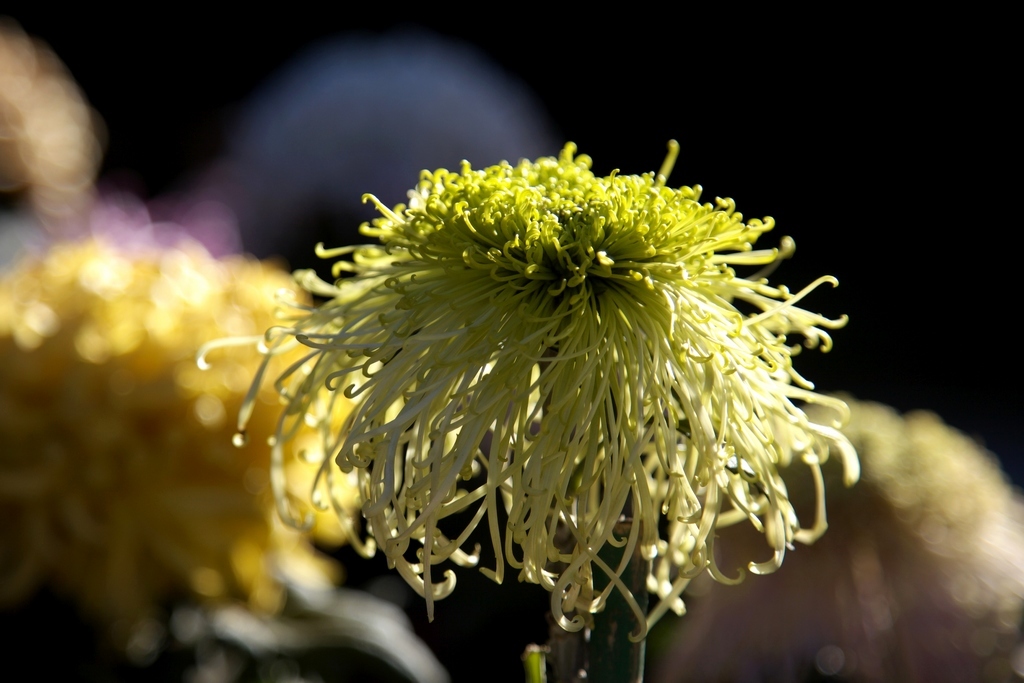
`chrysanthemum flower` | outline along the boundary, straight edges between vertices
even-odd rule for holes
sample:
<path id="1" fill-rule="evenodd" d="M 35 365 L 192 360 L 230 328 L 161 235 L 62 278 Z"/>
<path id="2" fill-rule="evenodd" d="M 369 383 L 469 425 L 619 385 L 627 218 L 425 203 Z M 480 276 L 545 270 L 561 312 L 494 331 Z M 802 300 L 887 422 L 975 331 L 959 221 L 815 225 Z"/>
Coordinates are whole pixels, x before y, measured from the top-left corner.
<path id="1" fill-rule="evenodd" d="M 843 325 L 795 306 L 808 291 L 835 279 L 823 277 L 796 294 L 758 277 L 741 278 L 732 267 L 769 265 L 793 251 L 791 239 L 781 249 L 751 250 L 759 235 L 773 227 L 772 219 L 745 221 L 728 198 L 701 204 L 699 187 L 668 188 L 664 182 L 679 146 L 674 145 L 661 174 L 594 176 L 588 159 L 568 144 L 559 157 L 472 170 L 424 172 L 407 205 L 390 210 L 368 195 L 383 215 L 362 229 L 381 245 L 318 251 L 323 257 L 354 255 L 335 263 L 335 272 L 355 274 L 329 285 L 306 271 L 295 276 L 311 293 L 330 299 L 318 308 L 300 308 L 292 323 L 266 332 L 267 360 L 302 346 L 307 355 L 277 379 L 286 404 L 274 447 L 280 449 L 307 421 L 318 425 L 324 438 L 325 478 L 357 472 L 368 531 L 390 562 L 432 604 L 455 587 L 454 572 L 433 569 L 443 561 L 477 565 L 480 553 L 463 547 L 481 521 L 489 531 L 495 565 L 481 569 L 500 583 L 506 562 L 519 570 L 519 580 L 541 584 L 552 593 L 552 612 L 566 630 L 581 629 L 585 613 L 600 610 L 611 590 L 622 590 L 643 623 L 643 613 L 618 577 L 625 563 L 610 567 L 599 554 L 608 542 L 640 550 L 654 560 L 647 587 L 662 599 L 649 618 L 684 609 L 679 596 L 689 579 L 707 567 L 720 578 L 712 549 L 715 527 L 747 520 L 767 539 L 767 552 L 753 558 L 749 568 L 761 574 L 776 569 L 793 540 L 811 541 L 825 529 L 819 466 L 833 453 L 841 455 L 849 483 L 857 478 L 856 453 L 833 424 L 814 424 L 793 401 L 826 403 L 843 412 L 842 402 L 817 395 L 792 366 L 789 335 L 800 335 L 805 345 L 829 350 L 829 329 Z M 795 460 L 812 469 L 818 484 L 817 520 L 802 529 L 777 471 Z M 328 406 L 344 394 L 356 405 L 344 424 L 331 422 Z M 635 520 L 626 539 L 613 538 L 613 527 L 623 514 Z M 593 589 L 596 571 L 613 579 L 603 591 Z M 279 486 L 284 512 L 292 503 Z"/>
<path id="2" fill-rule="evenodd" d="M 85 204 L 101 160 L 102 146 L 98 132 L 103 127 L 99 117 L 91 108 L 61 62 L 45 44 L 26 35 L 17 24 L 5 17 L 0 17 L 0 191 L 25 191 L 40 218 L 50 222 L 72 215 Z"/>
<path id="3" fill-rule="evenodd" d="M 238 354 L 205 374 L 193 362 L 199 345 L 225 335 L 254 334 L 271 324 L 276 291 L 292 287 L 286 274 L 270 266 L 237 257 L 217 262 L 197 245 L 126 252 L 97 240 L 55 244 L 44 256 L 26 258 L 0 278 L 0 534 L 0 603 L 9 605 L 24 601 L 41 585 L 76 602 L 85 615 L 106 626 L 133 624 L 173 598 L 244 599 L 257 609 L 274 610 L 281 597 L 280 576 L 321 583 L 334 579 L 340 568 L 314 552 L 305 537 L 279 522 L 269 491 L 269 464 L 265 449 L 253 444 L 238 452 L 229 443 L 235 428 L 227 416 L 239 409 L 260 356 L 253 350 Z M 250 423 L 252 433 L 264 441 L 274 430 L 273 410 L 259 404 Z M 333 515 L 318 527 L 337 542 L 344 537 Z M 278 400 L 269 389 L 256 397 L 262 402 Z M 299 435 L 297 447 L 316 435 Z M 286 463 L 295 473 L 297 460 Z"/>
<path id="4" fill-rule="evenodd" d="M 1011 487 L 993 455 L 931 413 L 916 411 L 903 416 L 882 404 L 850 401 L 851 419 L 843 430 L 859 452 L 863 468 L 862 482 L 855 488 L 829 497 L 830 531 L 820 543 L 796 553 L 780 573 L 735 587 L 701 586 L 690 611 L 680 623 L 677 641 L 653 679 L 660 682 L 745 680 L 803 681 L 818 673 L 860 683 L 895 681 L 939 683 L 966 681 L 1003 681 L 1011 679 L 1011 651 L 1019 643 L 1024 593 L 1024 498 Z M 798 508 L 812 497 L 810 481 L 799 483 L 790 478 L 790 495 Z M 749 537 L 738 541 L 723 563 L 740 561 L 740 550 L 755 542 Z M 748 616 L 752 614 L 773 615 L 772 626 Z M 826 480 L 838 479 L 837 468 L 825 468 Z"/>

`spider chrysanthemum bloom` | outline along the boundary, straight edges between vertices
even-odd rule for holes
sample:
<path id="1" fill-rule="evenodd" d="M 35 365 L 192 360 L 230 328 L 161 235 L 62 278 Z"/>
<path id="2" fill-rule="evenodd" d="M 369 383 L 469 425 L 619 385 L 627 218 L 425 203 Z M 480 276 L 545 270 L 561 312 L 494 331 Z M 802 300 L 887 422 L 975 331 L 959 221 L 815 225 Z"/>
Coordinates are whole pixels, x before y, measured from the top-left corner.
<path id="1" fill-rule="evenodd" d="M 519 578 L 552 590 L 552 611 L 567 630 L 582 627 L 581 613 L 599 611 L 611 589 L 632 596 L 599 554 L 623 513 L 635 519 L 626 543 L 654 560 L 647 587 L 663 599 L 649 617 L 683 608 L 679 596 L 691 576 L 715 564 L 712 546 L 716 526 L 747 520 L 766 534 L 768 552 L 750 564 L 755 572 L 772 571 L 793 540 L 811 540 L 825 528 L 823 516 L 802 530 L 776 469 L 797 459 L 816 472 L 831 453 L 841 454 L 850 482 L 857 477 L 856 453 L 834 425 L 813 424 L 793 400 L 829 403 L 842 412 L 842 402 L 816 395 L 791 365 L 791 334 L 801 335 L 806 346 L 829 349 L 828 329 L 843 325 L 795 306 L 804 293 L 833 278 L 823 277 L 799 293 L 736 275 L 733 266 L 768 265 L 785 255 L 777 249 L 754 251 L 751 246 L 773 221 L 744 221 L 731 200 L 700 204 L 700 188 L 665 186 L 677 145 L 659 174 L 594 176 L 588 159 L 568 144 L 559 157 L 452 172 L 424 172 L 407 205 L 390 210 L 374 201 L 383 215 L 362 229 L 382 244 L 319 252 L 325 256 L 354 255 L 335 264 L 336 273 L 353 273 L 332 286 L 303 271 L 296 278 L 327 303 L 299 311 L 292 325 L 267 331 L 268 360 L 301 344 L 308 353 L 276 383 L 287 402 L 276 444 L 279 449 L 308 420 L 321 424 L 324 447 L 341 472 L 324 462 L 325 478 L 357 471 L 369 533 L 409 583 L 431 602 L 454 588 L 454 573 L 431 568 L 445 560 L 475 565 L 480 555 L 463 549 L 469 534 L 486 519 L 495 565 L 481 570 L 501 582 L 506 561 L 520 571 Z M 324 406 L 344 394 L 357 403 L 345 424 L 326 423 Z M 594 591 L 595 571 L 613 578 L 604 592 Z"/>
<path id="2" fill-rule="evenodd" d="M 184 598 L 208 600 L 243 599 L 257 609 L 274 610 L 281 599 L 280 575 L 324 583 L 335 579 L 339 567 L 313 552 L 306 538 L 279 522 L 270 492 L 267 450 L 254 444 L 237 453 L 229 443 L 235 427 L 227 416 L 240 408 L 260 355 L 254 350 L 239 354 L 204 374 L 193 361 L 199 345 L 227 334 L 254 334 L 272 323 L 277 290 L 294 287 L 284 271 L 238 257 L 217 261 L 193 243 L 178 249 L 150 248 L 127 253 L 95 239 L 54 245 L 45 255 L 26 257 L 0 277 L 0 547 L 0 605 L 26 601 L 40 585 L 75 602 L 86 616 L 101 625 L 131 624 L 151 615 L 169 600 Z M 259 405 L 250 426 L 264 440 L 274 432 L 275 417 L 270 406 Z M 269 388 L 258 397 L 261 404 L 278 400 Z M 111 633 L 122 645 L 124 633 Z"/>

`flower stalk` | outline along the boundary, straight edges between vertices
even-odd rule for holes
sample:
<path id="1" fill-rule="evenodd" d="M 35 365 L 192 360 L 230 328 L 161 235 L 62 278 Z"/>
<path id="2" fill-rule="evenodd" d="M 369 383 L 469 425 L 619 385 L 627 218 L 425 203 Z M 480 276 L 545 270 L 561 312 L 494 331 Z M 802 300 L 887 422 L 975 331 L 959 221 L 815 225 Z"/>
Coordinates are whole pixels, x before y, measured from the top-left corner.
<path id="1" fill-rule="evenodd" d="M 623 592 L 614 591 L 610 593 L 604 609 L 594 615 L 594 625 L 589 634 L 587 646 L 589 656 L 588 679 L 594 683 L 641 683 L 643 679 L 646 643 L 646 639 L 636 639 L 630 635 L 635 623 L 635 617 L 629 604 L 623 597 Z M 648 594 L 645 588 L 650 562 L 640 551 L 640 547 L 635 545 L 627 555 L 625 546 L 607 543 L 602 550 L 600 556 L 610 567 L 623 567 L 618 577 L 630 594 L 636 597 L 640 609 L 646 614 L 648 603 Z M 633 521 L 628 519 L 621 519 L 615 526 L 615 536 L 622 539 L 628 538 Z M 599 575 L 595 580 L 595 589 L 602 590 L 611 582 L 606 575 Z"/>
<path id="2" fill-rule="evenodd" d="M 532 644 L 527 646 L 522 658 L 524 663 L 525 679 L 526 683 L 547 683 L 547 656 L 548 648 L 545 646 L 540 646 Z"/>

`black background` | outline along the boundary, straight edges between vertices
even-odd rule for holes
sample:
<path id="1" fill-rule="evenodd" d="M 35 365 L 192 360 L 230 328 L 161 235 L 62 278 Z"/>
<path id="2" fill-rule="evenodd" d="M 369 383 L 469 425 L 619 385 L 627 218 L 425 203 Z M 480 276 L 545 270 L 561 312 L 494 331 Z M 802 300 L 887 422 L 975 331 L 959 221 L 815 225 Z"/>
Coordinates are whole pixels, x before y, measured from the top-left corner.
<path id="1" fill-rule="evenodd" d="M 840 280 L 838 289 L 821 288 L 805 301 L 806 307 L 833 316 L 850 314 L 849 326 L 835 333 L 832 353 L 802 353 L 795 365 L 823 391 L 843 391 L 905 409 L 930 408 L 995 451 L 1019 484 L 1022 480 L 1019 296 L 1020 109 L 1011 102 L 1021 80 L 1001 18 L 985 15 L 909 17 L 832 8 L 833 14 L 739 17 L 735 8 L 658 12 L 642 5 L 563 19 L 538 9 L 491 5 L 461 15 L 449 7 L 420 8 L 428 17 L 414 24 L 472 44 L 537 91 L 561 133 L 594 159 L 596 172 L 638 173 L 658 168 L 668 139 L 678 138 L 683 150 L 669 183 L 703 185 L 705 198 L 732 196 L 746 217 L 774 216 L 778 227 L 762 239 L 772 245 L 784 234 L 795 237 L 798 252 L 772 278 L 795 289 L 828 272 Z M 109 136 L 104 172 L 130 169 L 155 196 L 216 155 L 226 117 L 267 75 L 313 41 L 352 32 L 379 33 L 410 24 L 385 20 L 356 21 L 304 12 L 231 16 L 153 9 L 145 14 L 70 16 L 36 8 L 8 11 L 26 31 L 50 43 L 106 122 Z M 438 621 L 424 634 L 456 674 L 460 632 L 472 645 L 484 637 L 513 638 L 513 626 L 495 622 L 458 625 L 444 602 L 438 605 Z M 507 601 L 506 594 L 491 591 L 482 599 Z"/>

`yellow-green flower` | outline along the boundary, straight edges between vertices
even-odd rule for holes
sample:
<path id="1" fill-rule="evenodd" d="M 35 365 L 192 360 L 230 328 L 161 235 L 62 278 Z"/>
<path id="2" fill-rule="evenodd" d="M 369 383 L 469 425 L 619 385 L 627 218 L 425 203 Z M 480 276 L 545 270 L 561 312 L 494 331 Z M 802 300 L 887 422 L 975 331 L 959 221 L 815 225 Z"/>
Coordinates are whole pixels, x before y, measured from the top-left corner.
<path id="1" fill-rule="evenodd" d="M 132 626 L 172 599 L 246 600 L 256 609 L 274 611 L 282 598 L 281 576 L 323 583 L 336 579 L 340 567 L 314 552 L 306 538 L 279 522 L 270 492 L 267 451 L 255 443 L 239 452 L 229 445 L 235 427 L 227 416 L 239 410 L 260 357 L 255 348 L 236 355 L 205 374 L 193 362 L 199 345 L 226 335 L 254 334 L 271 324 L 276 291 L 294 286 L 279 268 L 236 257 L 218 262 L 196 245 L 127 253 L 96 240 L 54 245 L 45 255 L 25 258 L 0 277 L 0 549 L 0 605 L 24 602 L 42 585 L 72 600 L 88 618 L 105 627 Z M 250 427 L 264 441 L 274 432 L 276 395 L 270 388 L 258 395 Z M 329 541 L 343 538 L 333 514 L 317 526 Z M 294 459 L 288 463 L 297 482 L 302 478 Z M 317 435 L 311 431 L 295 440 L 299 446 Z M 124 628 L 114 638 L 124 645 Z"/>
<path id="2" fill-rule="evenodd" d="M 732 267 L 768 265 L 792 252 L 791 239 L 781 249 L 751 250 L 756 239 L 774 225 L 772 219 L 745 221 L 728 198 L 701 204 L 699 187 L 672 189 L 664 184 L 678 148 L 675 144 L 660 174 L 595 176 L 571 143 L 559 156 L 474 170 L 424 172 L 407 205 L 390 210 L 368 195 L 383 215 L 362 229 L 381 245 L 317 251 L 324 257 L 353 255 L 335 263 L 335 274 L 353 273 L 331 285 L 304 271 L 295 276 L 312 293 L 330 300 L 317 308 L 299 308 L 291 323 L 266 332 L 267 360 L 302 345 L 307 355 L 276 380 L 286 404 L 275 445 L 278 450 L 307 422 L 318 425 L 323 436 L 325 478 L 357 472 L 368 533 L 406 580 L 427 599 L 428 611 L 455 586 L 454 572 L 433 568 L 444 561 L 477 565 L 480 552 L 464 550 L 468 536 L 482 521 L 489 528 L 494 565 L 480 569 L 500 583 L 506 562 L 519 570 L 519 578 L 552 590 L 552 611 L 567 630 L 583 627 L 581 614 L 600 610 L 611 589 L 632 597 L 599 554 L 624 512 L 636 520 L 625 543 L 655 560 L 647 586 L 662 599 L 650 617 L 684 609 L 679 596 L 689 579 L 708 566 L 717 575 L 712 547 L 715 527 L 747 520 L 766 535 L 768 551 L 749 565 L 755 573 L 775 570 L 792 540 L 812 541 L 825 527 L 819 466 L 834 452 L 842 457 L 850 483 L 857 478 L 856 453 L 834 426 L 811 423 L 793 400 L 827 403 L 843 413 L 843 403 L 817 395 L 791 365 L 793 333 L 806 345 L 829 350 L 829 329 L 843 325 L 795 306 L 807 291 L 835 279 L 823 276 L 796 295 L 759 277 L 741 278 Z M 817 520 L 802 529 L 777 470 L 795 459 L 811 467 L 819 484 Z M 356 401 L 345 423 L 332 422 L 330 406 L 343 395 Z M 604 572 L 614 579 L 602 593 L 594 591 L 593 573 Z M 282 509 L 287 514 L 292 503 L 279 485 Z"/>

